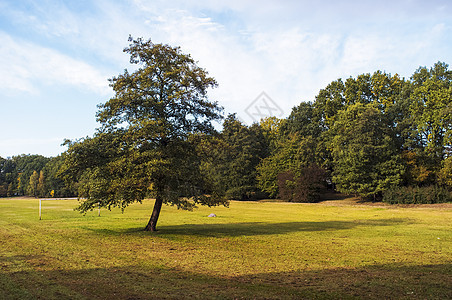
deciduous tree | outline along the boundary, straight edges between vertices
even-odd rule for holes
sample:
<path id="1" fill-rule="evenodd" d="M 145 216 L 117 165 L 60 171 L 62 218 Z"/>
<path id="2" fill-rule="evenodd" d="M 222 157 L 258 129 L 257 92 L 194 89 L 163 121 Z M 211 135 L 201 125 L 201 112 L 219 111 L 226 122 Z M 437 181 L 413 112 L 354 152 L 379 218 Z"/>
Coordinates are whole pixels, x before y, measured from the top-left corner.
<path id="1" fill-rule="evenodd" d="M 33 172 L 29 179 L 28 192 L 29 195 L 37 198 L 38 196 L 38 191 L 39 177 L 39 173 L 35 171 L 33 171 Z"/>
<path id="2" fill-rule="evenodd" d="M 234 115 L 229 115 L 225 120 L 223 124 L 223 129 L 219 137 L 220 147 L 211 147 L 214 153 L 209 161 L 205 161 L 204 167 L 203 171 L 208 175 L 211 181 L 221 188 L 228 199 L 245 200 L 256 198 L 259 193 L 256 177 L 256 167 L 259 163 L 261 159 L 267 156 L 268 146 L 261 127 L 257 123 L 250 126 L 243 125 Z"/>
<path id="3" fill-rule="evenodd" d="M 280 140 L 277 148 L 272 155 L 263 159 L 257 167 L 258 178 L 258 186 L 271 197 L 275 197 L 279 194 L 278 183 L 278 175 L 287 172 L 292 172 L 295 177 L 299 177 L 302 169 L 316 163 L 317 159 L 317 153 L 316 149 L 317 144 L 315 139 L 310 136 L 302 138 L 296 134 L 290 134 L 290 135 Z"/>
<path id="4" fill-rule="evenodd" d="M 384 121 L 384 114 L 372 103 L 366 104 L 356 103 L 339 112 L 334 125 L 330 130 L 331 140 L 329 145 L 333 158 L 333 179 L 340 191 L 349 194 L 357 194 L 364 197 L 375 196 L 391 186 L 396 186 L 400 184 L 404 170 L 397 146 L 391 134 L 390 128 Z"/>
<path id="5" fill-rule="evenodd" d="M 205 194 L 203 175 L 200 171 L 200 162 L 193 136 L 197 134 L 209 135 L 215 131 L 210 121 L 221 119 L 221 109 L 216 102 L 208 101 L 207 89 L 217 86 L 217 82 L 203 69 L 198 66 L 191 56 L 181 52 L 180 48 L 138 39 L 129 38 L 130 44 L 124 51 L 130 55 L 130 62 L 136 66 L 136 70 L 131 73 L 127 70 L 122 74 L 109 80 L 116 95 L 100 107 L 97 118 L 101 125 L 94 137 L 70 143 L 66 156 L 66 178 L 78 179 L 79 196 L 85 199 L 79 208 L 82 212 L 92 209 L 98 205 L 109 208 L 116 206 L 124 208 L 132 202 L 139 202 L 151 194 L 155 199 L 154 208 L 145 230 L 155 231 L 162 205 L 166 203 L 185 209 L 192 209 L 196 204 L 211 205 L 228 204 L 224 199 Z"/>
<path id="6" fill-rule="evenodd" d="M 45 179 L 44 172 L 41 170 L 39 173 L 39 177 L 37 187 L 37 195 L 40 197 L 45 197 L 46 193 Z"/>
<path id="7" fill-rule="evenodd" d="M 435 162 L 434 169 L 438 170 L 442 160 L 452 151 L 452 71 L 448 70 L 448 64 L 437 62 L 431 69 L 423 68 L 419 68 L 412 77 L 413 87 L 410 110 L 413 116 L 412 121 L 421 142 L 421 146 L 425 149 L 427 153 Z"/>

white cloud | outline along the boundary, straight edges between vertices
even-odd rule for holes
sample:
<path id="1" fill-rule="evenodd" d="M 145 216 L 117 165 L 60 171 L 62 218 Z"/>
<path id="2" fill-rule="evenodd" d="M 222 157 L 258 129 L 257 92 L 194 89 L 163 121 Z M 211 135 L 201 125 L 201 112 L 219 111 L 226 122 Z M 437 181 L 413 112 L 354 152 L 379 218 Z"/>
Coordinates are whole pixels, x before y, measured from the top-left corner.
<path id="1" fill-rule="evenodd" d="M 90 65 L 84 62 L 60 53 L 53 49 L 43 47 L 32 43 L 17 39 L 16 40 L 7 34 L 0 32 L 0 39 L 2 43 L 0 47 L 0 63 L 2 67 L 0 70 L 0 90 L 9 94 L 19 92 L 39 93 L 39 86 L 65 85 L 76 86 L 83 89 L 87 89 L 101 95 L 106 95 L 110 92 L 108 86 L 107 75 L 101 73 L 101 71 Z"/>
<path id="2" fill-rule="evenodd" d="M 223 25 L 215 22 L 210 18 L 193 16 L 190 12 L 181 10 L 170 10 L 165 11 L 156 18 L 148 19 L 148 26 L 158 33 L 154 41 L 168 43 L 172 45 L 180 45 L 183 52 L 190 53 L 194 59 L 199 61 L 199 65 L 207 70 L 219 82 L 220 88 L 210 94 L 231 110 L 235 108 L 243 109 L 247 107 L 239 108 L 239 103 L 245 101 L 252 101 L 261 92 L 263 87 L 261 83 L 266 74 L 261 72 L 263 63 L 255 53 L 249 51 L 246 44 L 241 44 L 240 37 L 230 33 Z"/>
<path id="3" fill-rule="evenodd" d="M 245 110 L 262 91 L 266 92 L 288 115 L 292 107 L 303 101 L 313 100 L 318 91 L 332 81 L 379 69 L 409 77 L 419 65 L 430 66 L 438 60 L 452 62 L 451 40 L 450 4 L 444 0 L 430 2 L 415 0 L 375 2 L 363 1 L 277 1 L 209 0 L 191 1 L 175 0 L 89 1 L 31 2 L 26 7 L 13 1 L 8 4 L 0 0 L 0 16 L 6 28 L 0 28 L 0 94 L 20 94 L 10 98 L 21 101 L 23 92 L 39 94 L 39 99 L 53 98 L 54 94 L 63 95 L 68 90 L 73 96 L 73 102 L 81 95 L 92 108 L 80 110 L 77 117 L 81 125 L 93 122 L 94 104 L 104 101 L 110 93 L 107 78 L 120 73 L 128 64 L 128 55 L 122 52 L 130 35 L 181 47 L 183 52 L 191 54 L 219 83 L 219 88 L 210 93 L 213 100 L 217 100 L 231 112 L 237 112 L 242 119 L 249 122 Z M 59 99 L 53 99 L 45 109 L 52 110 Z M 79 135 L 92 134 L 91 126 Z M 46 133 L 57 137 L 63 130 L 57 133 Z M 69 106 L 62 105 L 57 110 L 63 110 Z M 60 88 L 58 92 L 53 92 L 53 87 Z M 24 121 L 22 126 L 32 127 Z M 30 134 L 26 129 L 21 131 Z"/>
<path id="4" fill-rule="evenodd" d="M 302 101 L 314 100 L 315 95 L 330 82 L 337 79 L 375 71 L 379 69 L 394 73 L 398 72 L 408 76 L 423 62 L 426 55 L 436 42 L 426 46 L 431 40 L 427 31 L 421 27 L 412 28 L 407 25 L 413 16 L 399 12 L 385 16 L 391 9 L 383 7 L 375 7 L 369 19 L 364 18 L 362 12 L 349 12 L 351 2 L 342 7 L 331 2 L 324 11 L 322 5 L 292 1 L 284 4 L 263 2 L 235 1 L 226 2 L 208 1 L 194 3 L 178 2 L 166 5 L 161 2 L 150 4 L 144 1 L 134 1 L 138 7 L 150 15 L 147 21 L 150 31 L 157 40 L 174 45 L 180 45 L 184 51 L 189 53 L 218 80 L 220 87 L 211 94 L 232 112 L 237 112 L 244 120 L 249 121 L 243 111 L 263 90 L 278 103 L 288 115 L 293 106 L 297 105 Z M 437 25 L 432 30 L 437 36 L 445 34 L 445 25 Z M 332 26 L 338 20 L 343 20 L 346 25 Z M 361 9 L 370 9 L 368 4 L 362 4 Z M 227 12 L 227 20 L 220 14 Z M 176 5 L 179 9 L 171 9 L 172 5 Z"/>

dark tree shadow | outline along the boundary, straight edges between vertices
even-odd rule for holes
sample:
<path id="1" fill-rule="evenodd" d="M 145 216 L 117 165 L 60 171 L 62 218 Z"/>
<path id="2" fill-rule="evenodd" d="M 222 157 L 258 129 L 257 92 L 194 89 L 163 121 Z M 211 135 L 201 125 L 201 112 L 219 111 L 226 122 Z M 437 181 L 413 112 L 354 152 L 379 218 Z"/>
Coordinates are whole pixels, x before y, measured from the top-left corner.
<path id="1" fill-rule="evenodd" d="M 309 271 L 266 273 L 229 277 L 215 276 L 197 273 L 196 270 L 189 272 L 155 265 L 151 266 L 133 266 L 71 270 L 31 271 L 13 272 L 4 268 L 0 268 L 0 299 L 452 299 L 452 264 L 406 266 L 401 264 L 377 265 L 359 268 L 340 268 Z"/>
<path id="2" fill-rule="evenodd" d="M 270 235 L 297 232 L 333 231 L 351 229 L 356 227 L 365 225 L 380 226 L 391 226 L 397 224 L 405 224 L 410 221 L 406 219 L 380 219 L 378 220 L 335 221 L 309 222 L 286 222 L 278 223 L 256 222 L 217 224 L 188 224 L 173 226 L 160 226 L 161 232 L 167 235 L 183 235 L 206 236 L 212 237 L 219 236 L 227 236 L 231 237 L 242 236 Z"/>
<path id="3" fill-rule="evenodd" d="M 83 229 L 96 232 L 103 235 L 144 234 L 157 234 L 161 237 L 175 235 L 181 235 L 207 237 L 229 237 L 246 236 L 269 235 L 282 234 L 296 232 L 334 231 L 339 230 L 345 230 L 354 228 L 358 226 L 389 226 L 407 224 L 411 223 L 410 219 L 397 218 L 388 219 L 340 221 L 304 222 L 284 222 L 278 223 L 256 222 L 200 224 L 164 225 L 158 226 L 159 231 L 155 233 L 144 232 L 144 227 L 136 228 L 131 228 L 120 230 L 113 229 L 82 227 Z"/>

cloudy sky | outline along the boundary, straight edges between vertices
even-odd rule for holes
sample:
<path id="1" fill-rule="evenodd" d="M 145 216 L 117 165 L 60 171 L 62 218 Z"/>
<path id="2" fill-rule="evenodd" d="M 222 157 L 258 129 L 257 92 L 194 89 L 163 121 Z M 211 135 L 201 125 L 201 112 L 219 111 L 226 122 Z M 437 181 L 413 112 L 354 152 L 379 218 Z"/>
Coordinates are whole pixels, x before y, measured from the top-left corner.
<path id="1" fill-rule="evenodd" d="M 286 0 L 264 1 L 230 0 L 170 1 L 148 0 L 53 0 L 0 0 L 0 156 L 5 157 L 21 154 L 39 154 L 53 157 L 66 149 L 60 146 L 65 138 L 73 139 L 92 135 L 98 125 L 94 119 L 98 104 L 106 102 L 112 95 L 107 79 L 130 67 L 128 56 L 122 52 L 129 35 L 181 47 L 183 52 L 188 53 L 219 82 L 219 87 L 209 93 L 211 99 L 219 102 L 227 113 L 236 112 L 245 123 L 252 124 L 254 116 L 252 110 L 261 107 L 261 114 L 276 114 L 285 118 L 293 107 L 304 101 L 312 101 L 319 90 L 334 80 L 379 70 L 409 78 L 419 66 L 432 66 L 437 60 L 452 64 L 452 3 L 446 0 L 336 1 L 298 1 Z M 274 110 L 264 110 L 265 102 Z"/>

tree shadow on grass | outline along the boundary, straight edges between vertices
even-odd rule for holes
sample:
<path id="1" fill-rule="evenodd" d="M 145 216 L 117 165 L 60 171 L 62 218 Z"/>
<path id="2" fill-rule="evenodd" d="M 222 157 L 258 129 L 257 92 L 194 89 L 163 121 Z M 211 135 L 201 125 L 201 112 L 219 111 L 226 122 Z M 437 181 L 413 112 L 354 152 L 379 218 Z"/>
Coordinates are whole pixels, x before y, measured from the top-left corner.
<path id="1" fill-rule="evenodd" d="M 405 224 L 410 221 L 406 219 L 381 219 L 379 220 L 367 220 L 345 221 L 300 222 L 286 222 L 278 223 L 256 222 L 217 224 L 188 224 L 173 226 L 161 226 L 159 230 L 166 235 L 191 235 L 215 237 L 216 236 L 227 236 L 231 237 L 242 236 L 273 235 L 297 232 L 305 232 L 328 231 L 345 230 L 354 228 L 358 226 L 389 226 L 401 224 Z"/>
<path id="2" fill-rule="evenodd" d="M 197 270 L 185 271 L 156 265 L 150 266 L 137 265 L 107 268 L 97 268 L 73 270 L 59 270 L 11 272 L 4 268 L 0 269 L 0 299 L 239 299 L 406 299 L 452 299 L 452 290 L 450 286 L 452 278 L 452 264 L 406 266 L 401 264 L 376 265 L 357 268 L 341 268 L 267 273 L 233 276 L 219 276 L 200 274 Z"/>
<path id="3" fill-rule="evenodd" d="M 158 227 L 159 231 L 155 233 L 148 234 L 157 234 L 160 236 L 183 235 L 206 237 L 228 237 L 247 236 L 270 235 L 287 234 L 285 233 L 302 232 L 331 231 L 352 229 L 358 226 L 384 226 L 405 225 L 411 223 L 410 219 L 398 218 L 388 219 L 340 221 L 304 222 L 283 222 L 279 223 L 257 222 L 198 224 L 162 225 Z M 131 228 L 119 230 L 111 230 L 113 229 L 82 227 L 84 229 L 107 235 L 139 234 L 143 234 L 144 227 L 138 228 Z"/>

